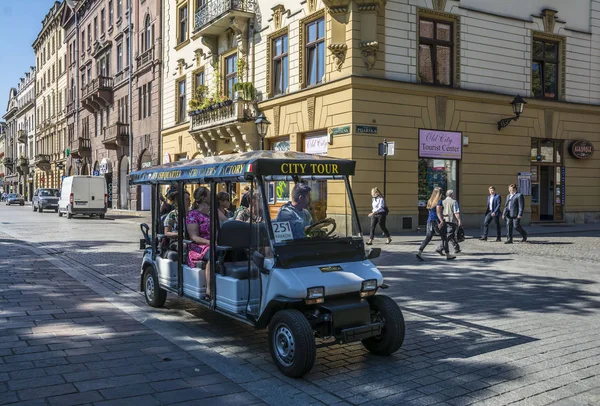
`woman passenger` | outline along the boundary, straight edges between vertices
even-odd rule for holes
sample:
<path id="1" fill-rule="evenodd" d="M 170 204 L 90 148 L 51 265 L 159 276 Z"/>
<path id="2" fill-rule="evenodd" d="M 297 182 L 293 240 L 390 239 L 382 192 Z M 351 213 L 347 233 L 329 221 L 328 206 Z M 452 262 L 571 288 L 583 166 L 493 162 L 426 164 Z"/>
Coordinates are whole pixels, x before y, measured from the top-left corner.
<path id="1" fill-rule="evenodd" d="M 216 194 L 216 198 L 218 205 L 218 209 L 219 222 L 222 223 L 230 219 L 232 215 L 229 209 L 231 208 L 230 195 L 226 192 L 222 191 Z"/>
<path id="2" fill-rule="evenodd" d="M 421 244 L 418 252 L 416 255 L 418 260 L 423 261 L 422 252 L 431 240 L 436 232 L 438 232 L 442 240 L 443 247 L 447 260 L 452 260 L 456 258 L 449 253 L 448 241 L 447 239 L 446 226 L 443 215 L 443 211 L 442 198 L 443 194 L 441 188 L 436 187 L 433 191 L 431 196 L 427 203 L 427 209 L 429 210 L 429 214 L 427 222 L 427 226 L 426 237 Z"/>
<path id="3" fill-rule="evenodd" d="M 210 231 L 210 200 L 209 196 L 210 192 L 208 188 L 202 186 L 194 191 L 194 202 L 192 206 L 192 210 L 188 213 L 186 220 L 186 225 L 189 238 L 192 242 L 188 245 L 188 265 L 192 268 L 196 268 L 197 263 L 201 261 L 206 261 L 206 266 L 205 270 L 207 287 L 205 300 L 210 300 L 211 296 L 210 285 L 210 263 L 209 259 Z"/>

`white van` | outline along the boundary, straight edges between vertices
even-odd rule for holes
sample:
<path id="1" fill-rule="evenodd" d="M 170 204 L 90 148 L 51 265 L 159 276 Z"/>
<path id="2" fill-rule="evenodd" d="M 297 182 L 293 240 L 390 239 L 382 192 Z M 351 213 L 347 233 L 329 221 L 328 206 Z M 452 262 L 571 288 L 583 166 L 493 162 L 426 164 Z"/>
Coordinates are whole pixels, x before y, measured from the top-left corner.
<path id="1" fill-rule="evenodd" d="M 101 218 L 104 218 L 107 210 L 108 200 L 107 187 L 106 182 L 104 177 L 94 176 L 71 176 L 63 179 L 58 208 L 58 213 L 61 218 L 64 213 L 70 220 L 73 215 L 86 215 L 93 216 L 97 215 Z"/>

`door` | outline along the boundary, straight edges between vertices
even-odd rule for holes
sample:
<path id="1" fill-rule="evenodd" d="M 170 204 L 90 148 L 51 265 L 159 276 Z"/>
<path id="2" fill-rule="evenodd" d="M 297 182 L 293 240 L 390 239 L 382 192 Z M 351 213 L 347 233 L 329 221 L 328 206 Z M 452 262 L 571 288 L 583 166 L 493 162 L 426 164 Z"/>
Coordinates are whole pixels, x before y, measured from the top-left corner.
<path id="1" fill-rule="evenodd" d="M 550 221 L 554 220 L 554 193 L 555 188 L 554 177 L 554 166 L 542 166 L 540 169 L 540 210 L 540 221 Z"/>
<path id="2" fill-rule="evenodd" d="M 88 209 L 90 202 L 90 185 L 89 178 L 85 177 L 74 177 L 71 192 L 73 195 L 73 208 L 77 210 L 78 209 Z"/>
<path id="3" fill-rule="evenodd" d="M 104 196 L 106 188 L 105 182 L 102 177 L 92 177 L 87 179 L 89 180 L 90 200 L 89 207 L 96 209 L 104 209 Z"/>

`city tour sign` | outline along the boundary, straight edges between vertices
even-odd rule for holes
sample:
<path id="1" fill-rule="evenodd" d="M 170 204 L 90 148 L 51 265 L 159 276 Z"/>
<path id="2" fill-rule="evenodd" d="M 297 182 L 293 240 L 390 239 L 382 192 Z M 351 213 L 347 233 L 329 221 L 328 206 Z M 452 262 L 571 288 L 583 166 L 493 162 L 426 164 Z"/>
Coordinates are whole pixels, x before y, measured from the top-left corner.
<path id="1" fill-rule="evenodd" d="M 441 131 L 426 129 L 419 129 L 419 158 L 449 159 L 458 160 L 462 159 L 462 132 Z"/>

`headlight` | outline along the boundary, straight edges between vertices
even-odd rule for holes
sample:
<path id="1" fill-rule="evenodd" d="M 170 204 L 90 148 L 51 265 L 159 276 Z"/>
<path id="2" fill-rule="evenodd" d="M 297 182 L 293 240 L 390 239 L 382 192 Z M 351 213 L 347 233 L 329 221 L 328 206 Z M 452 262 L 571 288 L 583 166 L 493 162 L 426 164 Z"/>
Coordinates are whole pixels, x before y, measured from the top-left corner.
<path id="1" fill-rule="evenodd" d="M 362 282 L 360 295 L 361 297 L 365 297 L 370 296 L 375 294 L 377 290 L 377 281 L 376 279 L 372 279 L 370 280 L 366 280 Z"/>
<path id="2" fill-rule="evenodd" d="M 309 288 L 307 290 L 307 296 L 305 300 L 306 305 L 307 304 L 312 304 L 323 303 L 324 301 L 324 294 L 325 290 L 323 286 L 319 287 L 315 287 Z"/>

